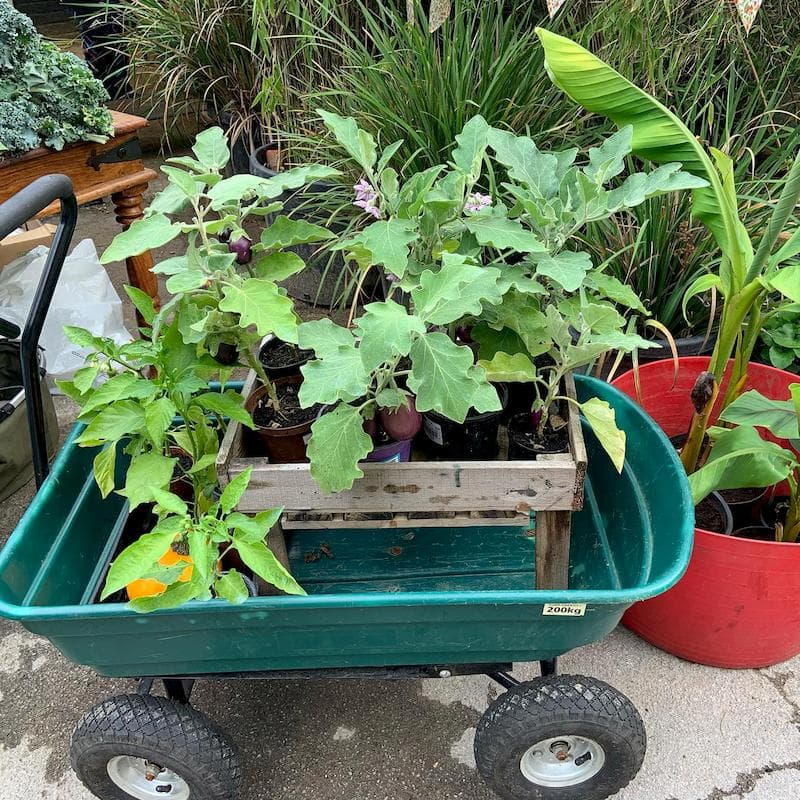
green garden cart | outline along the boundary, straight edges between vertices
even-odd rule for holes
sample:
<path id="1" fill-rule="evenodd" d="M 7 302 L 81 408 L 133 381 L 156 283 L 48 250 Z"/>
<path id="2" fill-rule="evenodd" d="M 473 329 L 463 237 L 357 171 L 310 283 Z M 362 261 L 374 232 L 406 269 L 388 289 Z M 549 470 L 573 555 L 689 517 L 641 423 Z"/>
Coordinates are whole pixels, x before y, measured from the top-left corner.
<path id="1" fill-rule="evenodd" d="M 476 766 L 490 787 L 504 800 L 601 800 L 617 791 L 634 777 L 645 757 L 645 730 L 639 713 L 623 694 L 595 677 L 557 674 L 557 657 L 572 649 L 600 639 L 612 630 L 631 603 L 662 593 L 678 580 L 687 564 L 691 548 L 693 508 L 684 473 L 669 441 L 636 404 L 604 382 L 577 375 L 578 399 L 594 395 L 610 402 L 629 441 L 623 473 L 617 474 L 587 426 L 583 426 L 588 457 L 583 510 L 573 514 L 568 589 L 534 589 L 536 524 L 460 527 L 321 529 L 287 531 L 286 541 L 291 569 L 308 596 L 255 596 L 236 606 L 214 599 L 141 616 L 122 603 L 94 601 L 129 510 L 124 497 L 114 494 L 102 501 L 92 475 L 93 449 L 77 447 L 78 423 L 48 467 L 35 346 L 75 223 L 76 207 L 69 180 L 49 175 L 0 207 L 0 239 L 57 198 L 62 201 L 61 221 L 21 343 L 37 487 L 35 498 L 0 553 L 0 614 L 47 638 L 70 660 L 106 676 L 138 678 L 138 691 L 107 699 L 83 715 L 72 738 L 71 759 L 76 774 L 101 800 L 233 800 L 248 796 L 237 755 L 220 730 L 189 703 L 195 681 L 212 679 L 433 678 L 485 673 L 507 690 L 482 714 L 475 737 Z M 512 676 L 513 662 L 540 662 L 542 677 L 521 683 Z M 335 558 L 305 558 L 324 546 L 335 548 Z M 159 681 L 166 696 L 151 693 Z"/>

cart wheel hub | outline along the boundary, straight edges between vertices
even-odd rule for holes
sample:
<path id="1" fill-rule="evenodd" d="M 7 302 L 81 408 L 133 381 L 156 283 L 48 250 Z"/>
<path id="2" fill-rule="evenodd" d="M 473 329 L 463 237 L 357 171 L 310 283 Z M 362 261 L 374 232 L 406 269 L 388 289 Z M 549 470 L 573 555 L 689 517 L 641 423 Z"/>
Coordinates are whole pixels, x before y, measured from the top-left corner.
<path id="1" fill-rule="evenodd" d="M 538 742 L 524 752 L 520 760 L 520 769 L 525 778 L 535 784 L 548 787 L 565 787 L 580 784 L 595 776 L 603 767 L 605 760 L 604 749 L 595 741 L 586 737 L 574 736 L 566 736 L 547 739 Z"/>
<path id="2" fill-rule="evenodd" d="M 106 771 L 115 785 L 137 800 L 155 800 L 159 798 L 169 798 L 173 800 L 190 800 L 190 790 L 188 784 L 175 772 L 134 756 L 120 755 L 109 760 Z"/>

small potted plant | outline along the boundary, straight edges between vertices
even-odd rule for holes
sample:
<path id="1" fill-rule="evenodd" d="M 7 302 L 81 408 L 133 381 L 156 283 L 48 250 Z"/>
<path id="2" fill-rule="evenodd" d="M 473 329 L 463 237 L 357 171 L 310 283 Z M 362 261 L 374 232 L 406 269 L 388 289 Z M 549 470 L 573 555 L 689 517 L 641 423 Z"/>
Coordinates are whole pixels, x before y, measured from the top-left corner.
<path id="1" fill-rule="evenodd" d="M 327 492 L 348 489 L 362 473 L 357 465 L 373 448 L 363 420 L 405 406 L 410 392 L 415 398 L 415 410 L 424 414 L 430 439 L 437 415 L 460 425 L 472 414 L 477 425 L 492 426 L 484 439 L 492 448 L 471 457 L 492 458 L 497 454 L 497 425 L 502 403 L 493 382 L 526 381 L 548 389 L 534 401 L 538 431 L 557 427 L 553 406 L 563 393 L 562 378 L 571 369 L 586 365 L 607 351 L 648 345 L 613 307 L 616 301 L 640 311 L 641 305 L 630 290 L 595 268 L 586 254 L 565 250 L 565 245 L 587 220 L 599 219 L 662 192 L 702 185 L 704 181 L 681 173 L 678 164 L 630 177 L 618 189 L 605 188 L 623 169 L 632 134 L 626 130 L 590 152 L 589 165 L 574 166 L 577 151 L 557 154 L 539 152 L 532 140 L 493 129 L 480 117 L 473 117 L 457 137 L 450 164 L 415 174 L 402 183 L 389 163 L 392 147 L 379 157 L 373 139 L 351 120 L 326 114 L 324 122 L 365 172 L 356 199 L 376 220 L 356 235 L 336 245 L 358 264 L 362 281 L 372 269 L 381 269 L 389 281 L 387 300 L 366 305 L 364 314 L 356 317 L 356 297 L 350 315 L 351 329 L 323 321 L 301 325 L 301 344 L 314 350 L 317 358 L 302 368 L 301 406 L 336 405 L 313 424 L 309 450 L 313 475 Z M 596 398 L 582 405 L 588 420 L 620 469 L 625 439 L 615 427 L 611 408 Z M 496 198 L 475 191 L 489 147 L 510 178 Z M 480 361 L 462 338 L 467 328 L 478 343 Z M 546 354 L 553 365 L 537 372 L 532 358 Z"/>
<path id="2" fill-rule="evenodd" d="M 258 437 L 273 460 L 298 461 L 305 458 L 304 438 L 314 417 L 303 413 L 296 402 L 299 375 L 285 375 L 272 381 L 253 351 L 254 344 L 270 334 L 289 344 L 297 341 L 297 319 L 292 302 L 277 282 L 305 268 L 301 258 L 286 249 L 297 244 L 323 241 L 334 236 L 324 228 L 279 214 L 283 203 L 278 199 L 286 189 L 299 187 L 312 180 L 336 174 L 335 170 L 311 165 L 283 172 L 269 179 L 243 174 L 223 179 L 222 172 L 231 157 L 222 129 L 212 128 L 198 135 L 192 155 L 172 159 L 162 168 L 170 182 L 153 201 L 144 217 L 118 236 L 100 259 L 105 263 L 128 257 L 185 235 L 187 252 L 156 264 L 154 273 L 167 275 L 166 288 L 173 295 L 166 308 L 174 312 L 183 342 L 229 366 L 241 361 L 256 371 L 262 384 L 257 395 L 250 398 L 248 409 L 254 420 Z M 275 214 L 257 239 L 252 231 L 258 221 Z M 189 223 L 173 221 L 188 208 L 192 212 Z"/>
<path id="3" fill-rule="evenodd" d="M 180 166 L 165 166 L 170 181 L 146 217 L 118 236 L 104 255 L 107 261 L 142 251 L 156 240 L 166 243 L 183 232 L 188 234 L 187 252 L 156 267 L 166 274 L 173 297 L 158 312 L 143 292 L 125 287 L 145 323 L 146 338 L 121 345 L 75 327 L 66 330 L 73 342 L 91 349 L 86 365 L 60 387 L 81 406 L 79 446 L 100 448 L 94 460 L 94 476 L 104 498 L 118 486 L 131 508 L 152 508 L 150 527 L 119 553 L 109 569 L 103 599 L 126 588 L 135 608 L 145 611 L 214 596 L 241 603 L 249 591 L 242 569 L 286 592 L 303 592 L 268 548 L 266 539 L 282 511 L 274 508 L 252 517 L 233 511 L 249 481 L 249 470 L 220 490 L 215 466 L 221 439 L 229 422 L 255 427 L 239 392 L 225 387 L 239 359 L 259 370 L 268 401 L 278 403 L 279 388 L 265 376 L 250 348 L 261 337 L 274 332 L 296 341 L 297 323 L 291 303 L 274 284 L 275 272 L 302 268 L 296 256 L 282 252 L 283 245 L 299 238 L 326 237 L 327 232 L 277 217 L 255 244 L 245 231 L 246 220 L 280 206 L 269 201 L 287 185 L 301 184 L 315 168 L 286 173 L 270 187 L 248 175 L 223 179 L 220 172 L 229 158 L 226 140 L 217 128 L 199 135 L 191 156 L 176 160 Z M 189 224 L 175 223 L 168 217 L 191 205 L 194 214 Z M 221 344 L 232 346 L 235 358 L 220 358 Z M 218 388 L 208 384 L 217 378 Z"/>

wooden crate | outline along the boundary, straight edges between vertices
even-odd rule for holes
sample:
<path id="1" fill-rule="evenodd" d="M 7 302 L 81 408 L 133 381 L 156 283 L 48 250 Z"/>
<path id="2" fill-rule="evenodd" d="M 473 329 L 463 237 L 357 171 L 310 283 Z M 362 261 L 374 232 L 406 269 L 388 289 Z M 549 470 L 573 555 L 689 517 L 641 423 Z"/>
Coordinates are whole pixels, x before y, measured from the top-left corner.
<path id="1" fill-rule="evenodd" d="M 531 511 L 536 512 L 537 587 L 562 588 L 567 585 L 571 512 L 582 508 L 586 453 L 578 414 L 572 403 L 568 405 L 569 453 L 541 457 L 538 461 L 412 461 L 408 463 L 362 463 L 363 475 L 349 491 L 326 495 L 311 477 L 309 464 L 273 464 L 265 457 L 248 457 L 244 454 L 242 425 L 232 421 L 220 447 L 217 468 L 223 486 L 247 468 L 253 468 L 249 485 L 239 504 L 239 510 L 251 514 L 274 506 L 284 506 L 283 529 L 310 528 L 320 529 L 394 527 L 475 527 L 489 525 L 528 525 Z M 257 379 L 251 371 L 242 391 L 248 397 Z M 571 398 L 575 396 L 574 380 L 567 375 L 565 391 Z"/>

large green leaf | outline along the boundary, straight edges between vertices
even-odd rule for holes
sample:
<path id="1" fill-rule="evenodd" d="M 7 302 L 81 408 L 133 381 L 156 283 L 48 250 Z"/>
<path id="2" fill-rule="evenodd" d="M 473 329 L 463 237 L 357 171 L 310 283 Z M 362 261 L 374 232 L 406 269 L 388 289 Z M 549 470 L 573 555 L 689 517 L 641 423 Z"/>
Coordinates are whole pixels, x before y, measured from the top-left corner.
<path id="1" fill-rule="evenodd" d="M 143 535 L 125 549 L 111 564 L 101 597 L 103 599 L 123 588 L 129 583 L 143 576 L 166 552 L 181 529 L 184 521 L 176 517 L 167 517 L 158 523 L 152 532 Z"/>
<path id="2" fill-rule="evenodd" d="M 277 217 L 269 227 L 263 231 L 260 239 L 261 243 L 266 250 L 270 250 L 302 244 L 321 242 L 328 239 L 334 238 L 334 234 L 323 227 L 298 219 L 292 219 L 282 215 Z"/>
<path id="3" fill-rule="evenodd" d="M 648 315 L 650 314 L 631 287 L 623 283 L 613 276 L 604 273 L 593 271 L 586 276 L 585 282 L 586 286 L 598 292 L 603 296 L 619 304 Z"/>
<path id="4" fill-rule="evenodd" d="M 499 410 L 501 406 L 496 390 L 487 382 L 484 371 L 474 365 L 472 352 L 468 347 L 456 345 L 448 336 L 437 331 L 416 338 L 410 352 L 412 367 L 408 380 L 408 386 L 416 395 L 416 409 L 421 412 L 434 410 L 461 424 L 472 407 L 480 412 Z"/>
<path id="5" fill-rule="evenodd" d="M 553 256 L 547 255 L 537 258 L 536 274 L 553 280 L 562 286 L 565 291 L 572 292 L 577 291 L 583 283 L 585 277 L 592 268 L 591 256 L 584 251 L 563 251 Z"/>
<path id="6" fill-rule="evenodd" d="M 166 431 L 170 428 L 177 413 L 177 407 L 168 397 L 164 396 L 158 398 L 144 408 L 144 427 L 155 447 L 162 448 Z"/>
<path id="7" fill-rule="evenodd" d="M 738 425 L 743 425 L 766 428 L 775 436 L 782 439 L 794 439 L 800 436 L 798 413 L 793 400 L 773 400 L 766 397 L 756 390 L 750 390 L 741 395 L 720 414 L 720 420 Z"/>
<path id="8" fill-rule="evenodd" d="M 355 345 L 354 336 L 352 330 L 336 324 L 326 317 L 320 319 L 301 323 L 298 327 L 298 343 L 299 347 L 313 351 L 319 359 L 331 353 L 335 353 L 339 347 L 351 347 Z"/>
<path id="9" fill-rule="evenodd" d="M 300 405 L 304 408 L 308 408 L 318 403 L 331 404 L 341 400 L 349 402 L 361 398 L 367 391 L 370 380 L 369 374 L 363 363 L 358 349 L 352 343 L 346 346 L 341 345 L 327 351 L 323 358 L 306 363 L 301 369 L 304 379 L 299 392 Z"/>
<path id="10" fill-rule="evenodd" d="M 594 397 L 580 405 L 581 411 L 601 445 L 609 456 L 617 471 L 621 473 L 623 469 L 626 445 L 626 433 L 617 427 L 614 410 L 607 401 Z"/>
<path id="11" fill-rule="evenodd" d="M 253 199 L 257 197 L 275 198 L 281 194 L 281 189 L 270 183 L 269 179 L 263 177 L 247 174 L 236 174 L 221 181 L 209 189 L 207 194 L 211 202 L 211 208 L 215 210 L 229 204 L 234 204 L 242 200 Z"/>
<path id="12" fill-rule="evenodd" d="M 445 254 L 442 267 L 436 272 L 426 270 L 419 276 L 419 286 L 411 293 L 416 314 L 427 323 L 435 325 L 445 325 L 467 315 L 480 315 L 484 300 L 492 305 L 498 304 L 503 298 L 498 283 L 501 273 L 498 268 L 477 266 L 467 262 L 462 256 Z"/>
<path id="13" fill-rule="evenodd" d="M 234 569 L 230 569 L 214 582 L 214 591 L 216 595 L 234 604 L 239 604 L 243 602 L 247 599 L 249 593 L 246 585 L 240 573 Z"/>
<path id="14" fill-rule="evenodd" d="M 793 302 L 800 303 L 800 264 L 791 264 L 781 268 L 771 276 L 769 281 L 772 288 L 782 294 Z"/>
<path id="15" fill-rule="evenodd" d="M 365 313 L 358 319 L 357 328 L 362 340 L 359 347 L 362 361 L 367 370 L 372 370 L 395 356 L 408 354 L 415 336 L 424 334 L 426 330 L 425 324 L 419 317 L 409 314 L 405 308 L 392 300 L 372 303 L 365 305 Z"/>
<path id="16" fill-rule="evenodd" d="M 488 142 L 489 125 L 482 116 L 476 115 L 467 121 L 461 133 L 456 135 L 457 146 L 452 150 L 452 159 L 454 164 L 468 176 L 472 183 L 480 176 L 481 166 Z"/>
<path id="17" fill-rule="evenodd" d="M 107 442 L 112 442 L 140 432 L 144 427 L 145 421 L 143 408 L 133 400 L 122 400 L 102 410 L 89 424 L 77 440 L 80 445 L 91 446 Z"/>
<path id="18" fill-rule="evenodd" d="M 325 125 L 353 159 L 369 174 L 375 164 L 377 156 L 375 141 L 369 133 L 359 129 L 355 119 L 342 117 L 334 113 L 318 109 L 317 113 L 322 118 Z"/>
<path id="19" fill-rule="evenodd" d="M 559 158 L 554 154 L 541 152 L 529 137 L 517 136 L 508 131 L 492 128 L 489 134 L 489 144 L 494 149 L 497 160 L 508 168 L 508 174 L 513 180 L 526 186 L 535 197 L 543 199 L 550 198 L 557 192 L 559 183 Z"/>
<path id="20" fill-rule="evenodd" d="M 212 412 L 224 418 L 237 421 L 248 427 L 253 428 L 254 426 L 249 413 L 244 409 L 242 395 L 237 391 L 231 389 L 224 392 L 208 392 L 198 395 L 195 400 L 204 410 Z"/>
<path id="21" fill-rule="evenodd" d="M 229 513 L 237 506 L 248 486 L 252 471 L 252 467 L 247 467 L 245 470 L 231 480 L 225 487 L 220 498 L 220 506 L 224 513 Z"/>
<path id="22" fill-rule="evenodd" d="M 408 263 L 410 244 L 419 237 L 411 222 L 394 218 L 387 221 L 378 221 L 371 224 L 350 241 L 359 244 L 371 254 L 370 262 L 375 265 L 381 265 L 398 277 L 404 276 Z"/>
<path id="23" fill-rule="evenodd" d="M 700 503 L 710 492 L 724 489 L 729 489 L 771 486 L 785 479 L 790 473 L 796 462 L 793 453 L 763 439 L 753 427 L 741 426 L 733 429 L 711 428 L 708 433 L 714 441 L 709 458 L 704 466 L 689 476 L 689 482 L 695 504 Z"/>
<path id="24" fill-rule="evenodd" d="M 253 516 L 246 515 L 238 512 L 234 512 L 226 517 L 226 524 L 234 528 L 234 538 L 249 543 L 263 541 L 270 531 L 278 521 L 283 511 L 283 507 L 278 507 L 260 512 Z"/>
<path id="25" fill-rule="evenodd" d="M 297 342 L 297 319 L 294 313 L 292 300 L 281 293 L 276 285 L 270 281 L 256 278 L 248 278 L 240 284 L 225 284 L 223 291 L 223 298 L 219 303 L 220 310 L 239 313 L 242 327 L 254 325 L 259 335 L 263 336 L 273 333 L 286 342 Z"/>
<path id="26" fill-rule="evenodd" d="M 278 560 L 269 548 L 262 542 L 249 543 L 239 540 L 235 540 L 236 548 L 245 564 L 256 574 L 269 583 L 288 594 L 305 595 L 305 591 Z"/>
<path id="27" fill-rule="evenodd" d="M 155 196 L 145 211 L 145 216 L 150 216 L 164 214 L 170 215 L 179 213 L 188 207 L 190 201 L 186 194 L 179 186 L 170 183 L 160 192 Z"/>
<path id="28" fill-rule="evenodd" d="M 141 399 L 152 397 L 156 392 L 156 385 L 151 381 L 130 372 L 126 372 L 113 375 L 90 394 L 83 405 L 80 417 L 84 418 L 103 406 L 113 403 L 119 400 L 136 398 Z"/>
<path id="29" fill-rule="evenodd" d="M 93 472 L 97 485 L 104 499 L 115 489 L 116 443 L 111 443 L 98 452 L 93 461 Z"/>
<path id="30" fill-rule="evenodd" d="M 100 258 L 101 264 L 106 264 L 144 253 L 147 249 L 153 249 L 163 246 L 179 235 L 181 231 L 181 226 L 172 222 L 162 213 L 155 213 L 144 218 L 133 222 L 128 229 L 118 234 Z"/>
<path id="31" fill-rule="evenodd" d="M 128 498 L 129 504 L 132 509 L 143 503 L 154 501 L 153 488 L 165 490 L 172 480 L 174 468 L 177 462 L 177 458 L 169 458 L 159 453 L 145 453 L 133 458 L 127 473 L 125 487 L 119 493 Z"/>
<path id="32" fill-rule="evenodd" d="M 226 166 L 230 157 L 227 138 L 221 128 L 215 126 L 199 133 L 196 138 L 192 150 L 200 163 L 210 172 L 217 172 Z"/>
<path id="33" fill-rule="evenodd" d="M 497 216 L 474 216 L 464 219 L 465 226 L 476 238 L 481 245 L 489 245 L 499 249 L 512 249 L 518 252 L 529 253 L 546 253 L 547 249 L 532 232 L 524 228 L 519 221 Z"/>
<path id="34" fill-rule="evenodd" d="M 517 353 L 511 354 L 503 352 L 496 352 L 490 360 L 480 360 L 476 363 L 485 371 L 487 379 L 493 382 L 532 382 L 536 376 L 536 369 L 530 358 L 525 353 Z"/>
<path id="35" fill-rule="evenodd" d="M 263 256 L 253 263 L 252 269 L 256 277 L 276 282 L 284 280 L 299 272 L 305 267 L 305 263 L 300 256 L 292 252 L 274 251 Z"/>
<path id="36" fill-rule="evenodd" d="M 373 448 L 372 438 L 364 431 L 362 416 L 357 408 L 340 402 L 336 408 L 320 417 L 312 426 L 312 435 L 307 450 L 311 465 L 310 469 L 312 476 L 325 492 L 336 492 L 350 489 L 356 479 L 363 476 L 363 472 L 358 466 L 358 462 L 365 458 Z"/>
<path id="37" fill-rule="evenodd" d="M 575 101 L 589 111 L 606 116 L 621 128 L 629 125 L 633 127 L 632 147 L 635 154 L 659 164 L 680 162 L 685 170 L 708 181 L 711 186 L 694 190 L 693 214 L 711 230 L 722 250 L 741 266 L 743 259 L 738 242 L 741 223 L 728 206 L 720 175 L 711 159 L 692 132 L 669 109 L 575 42 L 541 28 L 536 28 L 537 33 L 544 47 L 547 68 L 553 82 Z"/>

